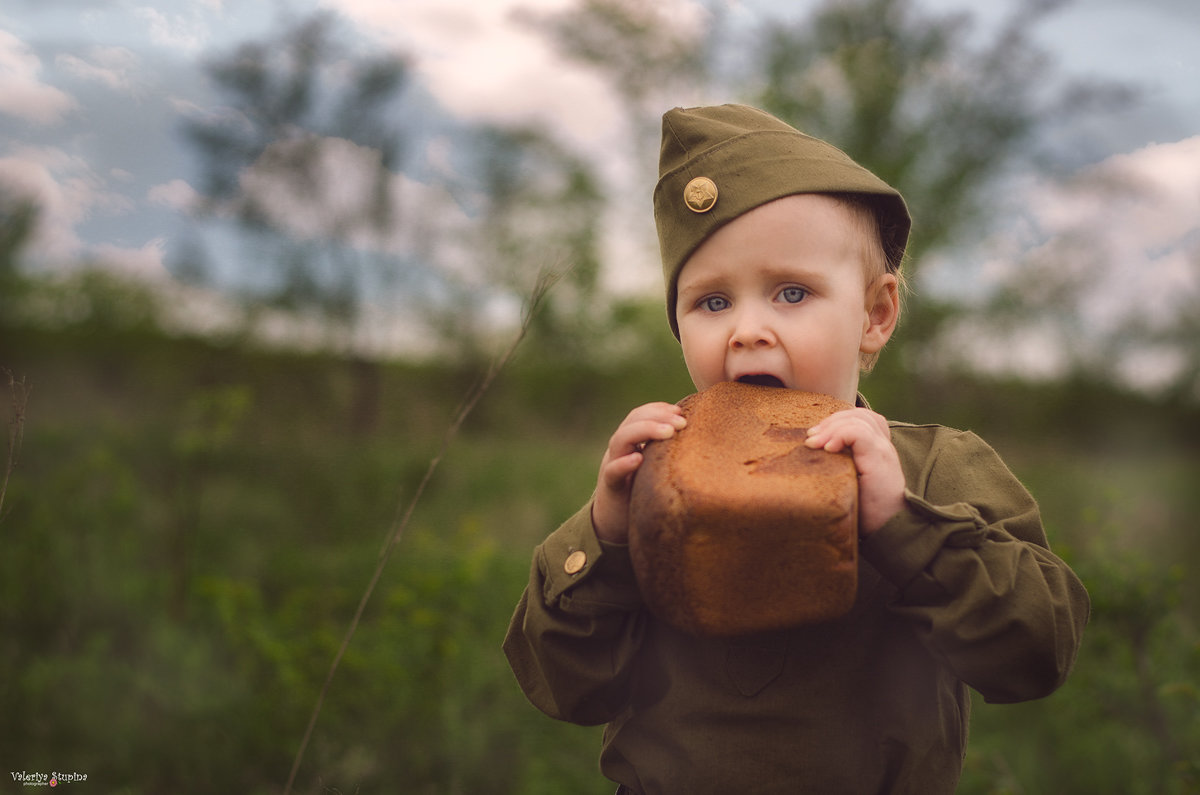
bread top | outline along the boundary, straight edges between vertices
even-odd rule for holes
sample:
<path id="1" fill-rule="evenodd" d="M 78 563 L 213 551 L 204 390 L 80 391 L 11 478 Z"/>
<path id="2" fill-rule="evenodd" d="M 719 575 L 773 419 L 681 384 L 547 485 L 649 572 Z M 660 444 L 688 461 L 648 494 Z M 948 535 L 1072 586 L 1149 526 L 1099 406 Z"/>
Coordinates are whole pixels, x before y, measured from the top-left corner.
<path id="1" fill-rule="evenodd" d="M 849 456 L 806 447 L 807 430 L 830 414 L 853 406 L 836 398 L 811 392 L 723 381 L 680 402 L 689 423 L 674 439 L 654 445 L 660 449 L 648 451 L 646 474 L 651 478 L 668 478 L 674 490 L 708 504 L 734 506 L 757 505 L 764 509 L 774 505 L 785 506 L 800 498 L 808 510 L 819 510 L 823 504 L 839 514 L 845 508 L 821 498 L 823 488 L 831 495 L 844 493 L 845 479 L 856 480 Z M 797 493 L 796 477 L 805 477 L 805 491 Z"/>

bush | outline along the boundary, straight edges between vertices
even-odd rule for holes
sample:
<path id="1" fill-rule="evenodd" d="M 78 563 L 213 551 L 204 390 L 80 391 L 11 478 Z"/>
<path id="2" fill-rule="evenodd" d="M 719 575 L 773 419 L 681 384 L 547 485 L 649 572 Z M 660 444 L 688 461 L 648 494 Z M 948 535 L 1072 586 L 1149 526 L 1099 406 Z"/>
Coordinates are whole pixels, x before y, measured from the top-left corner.
<path id="1" fill-rule="evenodd" d="M 24 448 L 0 520 L 0 667 L 1 748 L 12 769 L 80 771 L 105 792 L 281 792 L 321 684 L 367 583 L 396 510 L 412 493 L 470 376 L 450 369 L 402 364 L 380 365 L 378 422 L 370 434 L 353 433 L 354 367 L 333 357 L 263 353 L 121 329 L 82 334 L 6 329 L 0 337 L 0 361 L 32 384 Z M 612 792 L 598 772 L 599 730 L 569 726 L 545 718 L 523 699 L 499 650 L 506 625 L 526 579 L 532 546 L 588 497 L 606 436 L 635 402 L 682 396 L 679 371 L 660 365 L 640 370 L 520 361 L 504 375 L 452 446 L 387 569 L 329 692 L 299 778 L 299 792 L 523 793 Z M 1049 535 L 1087 583 L 1096 607 L 1074 675 L 1060 692 L 1043 701 L 1010 706 L 976 705 L 962 793 L 1196 793 L 1200 657 L 1196 625 L 1191 527 L 1199 467 L 1188 443 L 1118 451 L 1011 433 L 999 437 L 1002 452 L 1042 502 Z"/>

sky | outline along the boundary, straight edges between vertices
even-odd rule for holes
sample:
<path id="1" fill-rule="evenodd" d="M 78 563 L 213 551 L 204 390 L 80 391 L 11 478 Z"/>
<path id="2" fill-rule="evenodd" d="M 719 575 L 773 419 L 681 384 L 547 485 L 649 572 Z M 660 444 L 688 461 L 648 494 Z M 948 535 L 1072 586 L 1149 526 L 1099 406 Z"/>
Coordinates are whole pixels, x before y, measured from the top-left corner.
<path id="1" fill-rule="evenodd" d="M 318 8 L 338 14 L 365 46 L 396 48 L 410 55 L 416 85 L 429 107 L 455 120 L 544 124 L 575 149 L 600 161 L 609 188 L 619 193 L 637 169 L 653 165 L 654 152 L 634 152 L 619 122 L 613 94 L 593 73 L 562 61 L 547 41 L 519 19 L 518 9 L 549 13 L 569 6 L 569 0 L 54 0 L 0 0 L 0 184 L 35 197 L 43 210 L 28 261 L 52 269 L 83 260 L 104 260 L 112 268 L 153 280 L 171 280 L 166 265 L 183 232 L 199 184 L 198 163 L 180 132 L 185 121 L 223 112 L 221 99 L 205 76 L 203 62 L 245 40 L 268 37 L 284 17 L 297 19 Z M 1197 289 L 1200 183 L 1200 4 L 1192 0 L 1078 0 L 1040 26 L 1038 39 L 1067 76 L 1128 81 L 1143 93 L 1137 108 L 1074 129 L 1077 179 L 1064 183 L 1031 173 L 1014 183 L 1031 194 L 1013 197 L 993 239 L 953 256 L 972 260 L 974 267 L 942 268 L 953 289 L 968 295 L 1017 272 L 1057 237 L 1087 228 L 1123 261 L 1111 267 L 1127 286 L 1129 269 L 1153 276 L 1136 287 L 1138 300 L 1161 301 Z M 643 240 L 650 227 L 649 197 L 639 197 L 610 233 L 606 284 L 618 291 L 656 291 L 660 277 L 650 249 L 629 244 L 620 224 L 643 224 L 633 239 Z M 780 0 L 725 0 L 726 24 L 753 26 L 772 16 L 804 14 L 812 3 Z M 1143 186 L 1138 223 L 1111 215 L 1123 209 L 1084 186 L 1115 172 Z M 684 33 L 705 26 L 708 12 L 694 0 L 663 0 L 654 6 Z M 931 11 L 970 11 L 986 26 L 1010 7 L 990 0 L 917 0 Z M 418 154 L 427 167 L 450 168 L 446 141 L 431 134 Z M 413 193 L 423 190 L 420 180 L 397 175 Z M 727 99 L 718 97 L 682 97 L 678 104 Z"/>

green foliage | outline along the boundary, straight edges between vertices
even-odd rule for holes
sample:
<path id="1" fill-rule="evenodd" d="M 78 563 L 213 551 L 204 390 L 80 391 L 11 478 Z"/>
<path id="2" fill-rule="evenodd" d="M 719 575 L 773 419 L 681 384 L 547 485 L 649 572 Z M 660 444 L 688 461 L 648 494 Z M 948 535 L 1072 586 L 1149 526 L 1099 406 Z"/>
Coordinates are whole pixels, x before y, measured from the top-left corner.
<path id="1" fill-rule="evenodd" d="M 36 225 L 39 213 L 37 207 L 32 201 L 12 194 L 6 186 L 0 185 L 0 295 L 9 293 L 12 288 L 20 257 L 24 249 L 28 244 Z"/>
<path id="2" fill-rule="evenodd" d="M 977 705 L 961 793 L 1018 793 L 1051 792 L 1176 795 L 1200 791 L 1200 727 L 1194 719 L 1200 708 L 1200 637 L 1194 619 L 1179 609 L 1179 587 L 1184 568 L 1153 563 L 1142 556 L 1108 549 L 1074 562 L 1093 599 L 1093 616 L 1072 678 L 1057 694 L 1043 701 L 1007 706 Z"/>
<path id="3" fill-rule="evenodd" d="M 1200 707 L 1200 592 L 1195 588 L 1196 542 L 1178 529 L 1200 508 L 1194 486 L 1198 472 L 1192 445 L 1174 451 L 1170 443 L 1150 442 L 1142 431 L 1110 436 L 1097 445 L 1094 433 L 1040 444 L 1018 443 L 1010 461 L 1041 501 L 1048 532 L 1058 552 L 1072 565 L 1090 591 L 1093 612 L 1076 665 L 1068 684 L 1048 699 L 1019 705 L 976 706 L 962 793 L 1092 792 L 1097 793 L 1194 793 L 1200 790 L 1200 726 L 1194 719 Z M 1156 421 L 1176 433 L 1184 423 L 1160 415 Z M 1126 414 L 1115 408 L 1110 416 Z"/>
<path id="4" fill-rule="evenodd" d="M 410 493 L 434 447 L 456 379 L 402 367 L 387 372 L 385 432 L 367 441 L 344 434 L 340 420 L 349 371 L 334 359 L 257 356 L 111 331 L 92 334 L 81 351 L 71 337 L 18 330 L 6 335 L 3 356 L 36 385 L 31 431 L 0 528 L 6 548 L 0 562 L 0 665 L 14 673 L 0 690 L 0 711 L 10 717 L 0 738 L 5 757 L 29 769 L 77 769 L 112 792 L 280 790 L 313 701 L 370 572 L 398 499 Z M 594 477 L 591 467 L 564 465 L 570 443 L 515 443 L 485 426 L 467 440 L 461 463 L 437 478 L 341 667 L 302 772 L 303 792 L 404 790 L 418 792 L 604 791 L 595 774 L 596 731 L 545 724 L 515 688 L 498 646 L 525 577 L 532 544 Z M 535 482 L 562 492 L 543 504 L 524 491 Z"/>
<path id="5" fill-rule="evenodd" d="M 0 750 L 25 769 L 76 769 L 110 792 L 279 792 L 313 704 L 398 507 L 411 496 L 460 397 L 478 377 L 479 349 L 443 367 L 343 360 L 329 355 L 266 354 L 227 343 L 165 338 L 151 293 L 90 269 L 54 281 L 21 279 L 15 264 L 36 218 L 35 207 L 17 203 L 0 209 L 0 364 L 32 385 L 25 440 L 0 519 Z M 600 303 L 596 220 L 607 208 L 598 176 L 567 147 L 525 130 L 486 130 L 479 140 L 487 193 L 479 220 L 495 258 L 482 271 L 508 295 L 524 292 L 529 268 L 560 252 L 575 269 L 520 357 L 470 419 L 429 488 L 335 678 L 299 779 L 304 792 L 524 793 L 611 792 L 596 770 L 600 731 L 561 725 L 535 712 L 517 690 L 498 647 L 526 578 L 531 548 L 591 493 L 604 440 L 630 407 L 651 400 L 676 400 L 692 390 L 657 301 Z M 1198 792 L 1200 649 L 1196 534 L 1199 422 L 1194 402 L 1152 402 L 1088 380 L 1052 384 L 996 383 L 925 368 L 905 348 L 889 351 L 863 388 L 887 416 L 970 427 L 994 442 L 1042 502 L 1050 537 L 1088 583 L 1096 608 L 1073 679 L 1049 700 L 1010 706 L 977 705 L 962 792 Z M 963 50 L 965 19 L 923 17 L 903 0 L 825 3 L 806 25 L 773 27 L 763 42 L 763 103 L 805 129 L 830 137 L 904 188 L 921 219 L 918 247 L 932 248 L 971 228 L 984 186 L 1040 119 L 1028 89 L 1041 67 L 1023 16 L 981 51 Z M 233 212 L 256 251 L 274 220 L 238 187 L 246 166 L 273 167 L 301 193 L 317 181 L 318 139 L 343 138 L 380 154 L 358 220 L 382 235 L 391 208 L 385 192 L 400 155 L 387 111 L 403 87 L 406 65 L 394 59 L 344 61 L 326 17 L 316 17 L 213 62 L 210 75 L 248 124 L 200 123 L 189 131 L 206 161 L 206 195 Z M 635 136 L 654 132 L 643 116 L 665 86 L 689 89 L 708 76 L 700 38 L 660 36 L 670 21 L 626 0 L 598 0 L 536 23 L 611 81 L 632 109 Z M 336 324 L 353 318 L 358 297 L 397 262 L 356 259 L 338 225 L 325 245 L 275 239 L 281 304 L 317 308 Z M 929 340 L 954 309 L 924 302 L 902 333 Z M 332 113 L 317 89 L 350 75 Z M 480 287 L 444 283 L 473 310 Z M 452 311 L 442 318 L 445 340 L 466 324 Z"/>
<path id="6" fill-rule="evenodd" d="M 354 398 L 353 369 L 333 357 L 264 354 L 118 329 L 94 329 L 86 336 L 6 328 L 0 361 L 33 384 L 25 443 L 0 524 L 0 666 L 11 674 L 0 688 L 0 748 L 27 769 L 78 769 L 112 792 L 279 792 L 289 769 L 314 700 L 366 583 L 398 504 L 411 495 L 462 392 L 472 379 L 452 370 L 381 364 L 378 429 L 366 436 L 347 434 L 343 417 Z M 301 792 L 610 793 L 597 771 L 599 731 L 552 722 L 528 705 L 515 686 L 498 646 L 527 575 L 531 548 L 591 492 L 602 442 L 634 403 L 683 396 L 687 379 L 668 338 L 644 363 L 563 366 L 522 357 L 502 377 L 449 452 L 385 575 L 332 686 L 298 780 Z M 1143 444 L 1115 443 L 1145 436 L 1147 423 L 1097 444 L 1094 427 L 1059 422 L 1077 404 L 1050 389 L 961 383 L 925 409 L 962 420 L 995 441 L 1042 502 L 1049 534 L 1088 584 L 1096 607 L 1074 675 L 1062 690 L 1044 701 L 1007 706 L 976 704 L 963 793 L 1195 793 L 1200 664 L 1194 542 L 1185 531 L 1197 510 L 1195 444 L 1168 433 Z M 1195 414 L 1136 411 L 1131 397 L 1117 414 L 1195 423 Z M 630 324 L 661 324 L 660 307 L 626 307 Z M 890 385 L 875 374 L 872 387 L 885 396 Z"/>

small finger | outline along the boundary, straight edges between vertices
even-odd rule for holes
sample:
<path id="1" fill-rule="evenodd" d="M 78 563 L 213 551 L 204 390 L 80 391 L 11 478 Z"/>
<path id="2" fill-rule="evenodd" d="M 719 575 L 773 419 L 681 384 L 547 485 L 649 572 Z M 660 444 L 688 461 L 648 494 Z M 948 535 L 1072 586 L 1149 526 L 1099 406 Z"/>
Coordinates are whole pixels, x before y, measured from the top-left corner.
<path id="1" fill-rule="evenodd" d="M 617 455 L 622 455 L 635 450 L 647 441 L 669 439 L 676 433 L 676 426 L 672 423 L 655 420 L 639 420 L 622 427 L 618 434 L 613 437 L 612 444 L 612 454 Z"/>
<path id="2" fill-rule="evenodd" d="M 823 449 L 828 452 L 834 453 L 842 451 L 846 446 L 845 440 L 839 437 L 834 437 L 827 440 L 821 447 Z"/>
<path id="3" fill-rule="evenodd" d="M 613 489 L 618 489 L 624 486 L 626 479 L 641 466 L 644 457 L 641 452 L 633 452 L 613 459 L 606 464 L 604 468 L 602 478 L 606 486 Z"/>
<path id="4" fill-rule="evenodd" d="M 819 424 L 808 429 L 806 435 L 805 443 L 809 448 L 816 449 L 822 448 L 829 439 L 829 435 L 820 424 Z"/>

